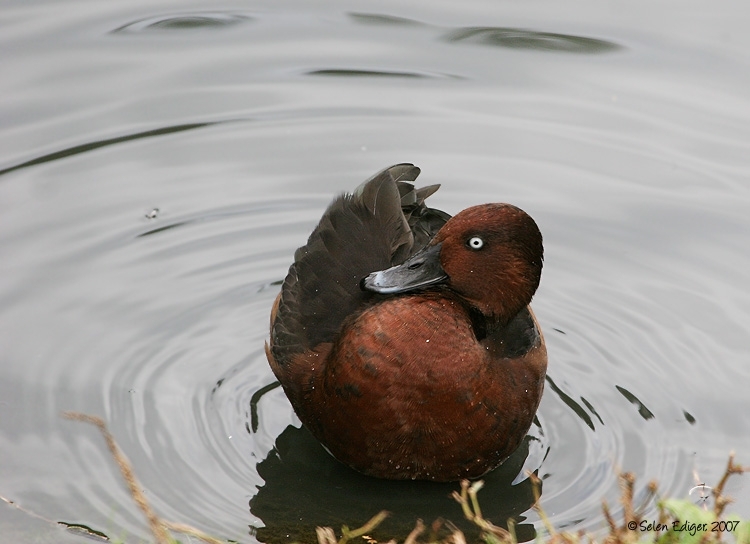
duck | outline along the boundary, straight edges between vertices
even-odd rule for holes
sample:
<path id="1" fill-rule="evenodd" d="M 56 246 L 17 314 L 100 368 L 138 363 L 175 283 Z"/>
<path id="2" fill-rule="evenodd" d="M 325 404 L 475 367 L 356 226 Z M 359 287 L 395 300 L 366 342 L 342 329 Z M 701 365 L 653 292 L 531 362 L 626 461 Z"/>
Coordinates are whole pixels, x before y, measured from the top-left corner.
<path id="1" fill-rule="evenodd" d="M 304 245 L 298 249 L 271 310 L 270 337 L 265 347 L 268 362 L 301 422 L 334 458 L 359 472 L 382 479 L 448 481 L 478 478 L 499 466 L 518 448 L 532 425 L 543 394 L 548 353 L 541 328 L 529 304 L 540 283 L 543 260 L 542 234 L 534 220 L 518 207 L 504 203 L 480 204 L 451 216 L 424 203 L 441 185 L 414 188 L 420 169 L 409 162 L 387 167 L 355 189 L 334 199 Z"/>

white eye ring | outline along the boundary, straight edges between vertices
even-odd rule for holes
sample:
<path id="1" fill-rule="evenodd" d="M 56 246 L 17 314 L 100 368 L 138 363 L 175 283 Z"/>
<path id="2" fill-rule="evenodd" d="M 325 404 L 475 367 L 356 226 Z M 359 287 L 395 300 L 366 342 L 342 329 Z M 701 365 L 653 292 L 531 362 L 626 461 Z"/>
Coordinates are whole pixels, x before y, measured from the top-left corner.
<path id="1" fill-rule="evenodd" d="M 469 239 L 467 243 L 468 247 L 474 250 L 478 250 L 482 248 L 484 245 L 484 241 L 481 237 L 475 236 Z"/>

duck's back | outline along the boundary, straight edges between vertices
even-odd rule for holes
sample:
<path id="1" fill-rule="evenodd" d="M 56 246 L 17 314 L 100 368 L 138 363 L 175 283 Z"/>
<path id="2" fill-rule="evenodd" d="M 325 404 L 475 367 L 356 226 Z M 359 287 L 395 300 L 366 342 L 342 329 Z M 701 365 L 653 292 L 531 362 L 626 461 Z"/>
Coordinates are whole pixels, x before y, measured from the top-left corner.
<path id="1" fill-rule="evenodd" d="M 384 269 L 401 262 L 428 242 L 451 216 L 444 212 L 426 207 L 424 200 L 438 189 L 438 184 L 415 190 L 412 183 L 420 173 L 419 168 L 411 164 L 399 164 L 383 170 L 361 185 L 351 194 L 342 195 L 332 202 L 306 244 L 297 250 L 272 315 L 270 357 L 273 370 L 282 382 L 299 355 L 311 352 L 317 347 L 335 340 L 345 319 L 367 305 L 372 298 L 382 296 L 361 290 L 359 281 L 371 272 Z"/>

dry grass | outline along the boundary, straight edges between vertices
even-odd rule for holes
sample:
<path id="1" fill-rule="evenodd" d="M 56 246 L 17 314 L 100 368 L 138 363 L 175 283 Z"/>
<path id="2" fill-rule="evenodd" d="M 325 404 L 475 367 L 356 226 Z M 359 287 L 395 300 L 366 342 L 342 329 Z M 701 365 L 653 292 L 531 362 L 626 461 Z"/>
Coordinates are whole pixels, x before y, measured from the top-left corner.
<path id="1" fill-rule="evenodd" d="M 170 522 L 161 518 L 154 512 L 140 488 L 129 462 L 117 445 L 114 439 L 101 418 L 76 412 L 65 412 L 62 416 L 68 419 L 89 423 L 97 427 L 104 438 L 111 454 L 117 465 L 134 501 L 146 517 L 153 537 L 156 544 L 172 544 L 176 542 L 167 531 L 172 531 L 193 537 L 209 544 L 226 544 L 188 525 Z"/>
<path id="2" fill-rule="evenodd" d="M 608 533 L 598 539 L 581 531 L 574 533 L 556 530 L 540 505 L 540 483 L 536 475 L 528 474 L 534 486 L 535 500 L 534 509 L 539 515 L 547 534 L 537 538 L 537 542 L 549 544 L 721 544 L 726 532 L 711 532 L 711 523 L 723 519 L 725 507 L 732 501 L 723 491 L 730 475 L 746 473 L 750 468 L 736 464 L 732 452 L 723 476 L 712 492 L 714 499 L 713 511 L 703 511 L 688 501 L 668 500 L 657 502 L 658 519 L 653 521 L 662 528 L 644 531 L 640 530 L 644 517 L 643 509 L 658 496 L 658 485 L 653 481 L 648 484 L 646 497 L 639 506 L 634 504 L 635 476 L 631 473 L 622 473 L 619 477 L 622 520 L 618 524 L 605 500 L 602 504 L 602 510 L 608 526 Z M 461 483 L 461 492 L 453 492 L 453 497 L 461 506 L 464 516 L 480 529 L 480 539 L 486 544 L 518 544 L 512 519 L 508 519 L 508 529 L 496 525 L 483 517 L 477 494 L 483 487 L 483 481 L 470 482 L 464 479 Z M 449 524 L 450 535 L 441 539 L 436 538 L 437 528 L 433 523 L 433 530 L 428 538 L 419 540 L 425 529 L 424 523 L 419 519 L 414 529 L 403 544 L 466 544 L 465 534 Z M 341 539 L 337 541 L 331 528 L 318 528 L 318 544 L 344 544 L 355 536 L 362 536 L 385 518 L 387 512 L 381 512 L 360 530 L 350 532 L 345 527 Z M 738 544 L 750 544 L 750 521 L 735 519 L 735 539 Z M 701 531 L 673 530 L 674 522 L 681 523 L 706 523 L 708 529 Z M 366 539 L 369 544 L 379 544 L 371 539 Z M 396 544 L 394 539 L 385 544 Z"/>
<path id="3" fill-rule="evenodd" d="M 608 526 L 608 534 L 597 539 L 583 532 L 560 532 L 555 529 L 540 505 L 540 483 L 536 475 L 528 473 L 533 485 L 535 498 L 534 510 L 538 513 L 547 533 L 544 537 L 537 537 L 537 542 L 549 544 L 722 544 L 724 532 L 674 530 L 674 523 L 692 522 L 710 524 L 722 520 L 726 506 L 732 502 L 723 492 L 730 476 L 744 473 L 750 469 L 736 464 L 731 453 L 723 477 L 712 491 L 714 506 L 712 511 L 702 510 L 690 502 L 671 499 L 657 501 L 658 519 L 653 521 L 657 526 L 654 530 L 639 530 L 644 519 L 643 509 L 659 495 L 656 482 L 649 482 L 647 496 L 640 506 L 634 504 L 635 475 L 623 472 L 619 477 L 621 494 L 622 520 L 618 523 L 605 500 L 601 506 Z M 121 451 L 101 418 L 74 412 L 65 412 L 63 417 L 95 425 L 103 436 L 111 454 L 118 466 L 133 499 L 145 516 L 156 544 L 176 544 L 169 531 L 184 534 L 210 544 L 222 544 L 222 542 L 192 527 L 167 521 L 161 518 L 154 512 L 140 488 L 130 464 Z M 483 481 L 470 482 L 465 480 L 460 483 L 461 490 L 453 492 L 453 497 L 459 504 L 466 518 L 480 529 L 480 539 L 486 544 L 517 544 L 513 520 L 508 520 L 508 529 L 497 526 L 483 517 L 477 494 L 483 487 Z M 367 535 L 388 516 L 388 512 L 381 511 L 360 528 L 351 530 L 344 525 L 339 539 L 331 527 L 316 527 L 317 544 L 345 544 L 358 539 L 364 544 L 381 544 Z M 442 519 L 433 522 L 428 532 L 423 520 L 418 520 L 414 528 L 404 541 L 404 544 L 467 544 L 465 534 L 449 522 L 445 523 L 449 531 L 448 536 L 437 536 L 444 523 Z M 737 544 L 750 544 L 750 522 L 732 516 Z M 382 544 L 397 544 L 395 539 Z"/>

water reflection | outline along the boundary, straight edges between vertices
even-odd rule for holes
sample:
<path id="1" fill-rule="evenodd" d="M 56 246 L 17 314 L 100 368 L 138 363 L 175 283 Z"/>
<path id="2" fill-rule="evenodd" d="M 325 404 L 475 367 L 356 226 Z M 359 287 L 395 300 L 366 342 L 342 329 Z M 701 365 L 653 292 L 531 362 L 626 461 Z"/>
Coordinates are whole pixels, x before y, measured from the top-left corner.
<path id="1" fill-rule="evenodd" d="M 349 16 L 354 22 L 363 24 L 374 25 L 401 26 L 413 26 L 422 25 L 424 24 L 412 19 L 390 15 L 366 13 L 348 13 Z"/>
<path id="2" fill-rule="evenodd" d="M 439 483 L 423 481 L 391 481 L 372 478 L 358 473 L 333 459 L 305 428 L 288 426 L 276 440 L 275 447 L 257 466 L 258 473 L 266 482 L 249 502 L 250 512 L 264 522 L 265 527 L 257 528 L 257 538 L 263 542 L 315 542 L 315 526 L 330 526 L 338 530 L 343 525 L 358 527 L 383 508 L 391 514 L 370 536 L 384 542 L 394 537 L 401 541 L 413 529 L 416 518 L 423 519 L 428 524 L 437 519 L 450 520 L 473 541 L 478 535 L 477 528 L 464 519 L 460 507 L 451 497 L 452 492 L 459 489 L 458 483 Z M 528 477 L 513 485 L 514 480 L 523 469 L 530 451 L 530 444 L 539 440 L 528 435 L 517 451 L 500 467 L 483 478 L 485 485 L 479 495 L 483 514 L 495 524 L 505 527 L 509 518 L 516 519 L 516 531 L 520 541 L 532 540 L 536 535 L 533 525 L 522 522 L 526 519 L 522 514 L 534 504 L 533 487 Z"/>
<path id="3" fill-rule="evenodd" d="M 246 429 L 249 433 L 256 433 L 258 430 L 259 421 L 258 414 L 258 404 L 263 396 L 267 393 L 281 386 L 280 381 L 275 381 L 262 387 L 253 393 L 250 402 L 250 415 L 251 419 L 250 423 L 245 425 Z M 283 282 L 279 281 L 273 284 L 279 285 Z"/>
<path id="4" fill-rule="evenodd" d="M 102 532 L 82 524 L 70 523 L 59 521 L 58 524 L 64 527 L 67 531 L 94 541 L 107 542 L 111 540 L 109 536 Z"/>
<path id="5" fill-rule="evenodd" d="M 623 387 L 616 385 L 616 389 L 632 404 L 633 404 L 637 407 L 639 415 L 645 420 L 651 419 L 655 417 L 652 411 L 647 408 L 636 396 L 629 391 Z"/>
<path id="6" fill-rule="evenodd" d="M 214 12 L 198 12 L 196 13 L 188 13 L 156 16 L 137 20 L 114 29 L 111 33 L 135 33 L 169 31 L 221 28 L 253 20 L 245 14 Z"/>
<path id="7" fill-rule="evenodd" d="M 553 380 L 550 375 L 546 375 L 546 380 L 551 390 L 559 396 L 560 400 L 566 404 L 592 431 L 595 430 L 593 421 L 586 411 L 571 397 L 562 391 Z M 602 424 L 604 423 L 592 408 L 592 411 Z M 589 407 L 592 406 L 582 398 L 581 400 Z"/>
<path id="8" fill-rule="evenodd" d="M 114 145 L 130 141 L 176 133 L 186 131 L 197 129 L 217 124 L 217 122 L 204 122 L 202 123 L 190 123 L 153 129 L 125 135 L 93 141 L 69 147 L 61 150 L 46 154 L 0 170 L 0 175 L 4 175 L 20 169 L 53 161 L 105 147 Z"/>
<path id="9" fill-rule="evenodd" d="M 450 32 L 442 38 L 447 42 L 464 42 L 498 47 L 586 54 L 611 52 L 620 49 L 621 46 L 613 42 L 600 39 L 569 35 L 512 28 L 494 27 L 467 27 Z"/>
<path id="10" fill-rule="evenodd" d="M 346 77 L 378 77 L 401 78 L 426 78 L 431 76 L 424 74 L 412 72 L 389 71 L 356 69 L 318 69 L 307 72 L 307 75 Z"/>

